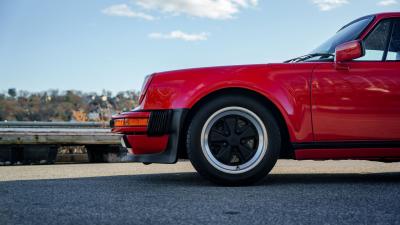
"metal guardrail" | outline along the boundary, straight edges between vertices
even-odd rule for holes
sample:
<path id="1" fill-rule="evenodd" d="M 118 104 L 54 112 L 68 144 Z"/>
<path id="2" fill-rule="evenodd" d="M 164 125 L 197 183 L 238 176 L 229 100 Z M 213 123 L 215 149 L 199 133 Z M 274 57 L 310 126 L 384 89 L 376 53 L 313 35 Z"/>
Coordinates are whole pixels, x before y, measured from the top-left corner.
<path id="1" fill-rule="evenodd" d="M 20 163 L 24 164 L 53 163 L 56 161 L 57 154 L 59 147 L 66 146 L 85 146 L 87 157 L 90 162 L 111 162 L 109 155 L 116 154 L 122 154 L 120 146 L 120 141 L 121 135 L 112 133 L 108 123 L 100 122 L 13 122 L 0 122 L 0 165 L 11 165 Z"/>
<path id="2" fill-rule="evenodd" d="M 25 121 L 12 121 L 8 122 L 4 121 L 5 122 L 0 122 L 0 128 L 17 128 L 21 127 L 32 128 L 44 128 L 48 127 L 61 128 L 109 128 L 109 123 L 105 122 L 47 122 Z"/>
<path id="3" fill-rule="evenodd" d="M 0 122 L 0 145 L 21 145 L 40 144 L 45 145 L 49 144 L 62 145 L 111 145 L 120 143 L 120 135 L 111 133 L 108 123 L 98 122 Z"/>

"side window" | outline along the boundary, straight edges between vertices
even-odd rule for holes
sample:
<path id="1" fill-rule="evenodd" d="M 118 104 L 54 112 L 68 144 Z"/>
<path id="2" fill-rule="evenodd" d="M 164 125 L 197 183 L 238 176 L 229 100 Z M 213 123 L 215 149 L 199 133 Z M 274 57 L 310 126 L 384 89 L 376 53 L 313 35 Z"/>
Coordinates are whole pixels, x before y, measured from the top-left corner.
<path id="1" fill-rule="evenodd" d="M 382 61 L 383 59 L 387 44 L 390 28 L 390 21 L 384 21 L 380 23 L 375 27 L 375 28 L 367 37 L 364 41 L 365 52 L 365 56 L 362 57 L 358 59 L 355 60 L 358 61 Z"/>
<path id="2" fill-rule="evenodd" d="M 396 21 L 393 26 L 393 28 L 390 42 L 387 56 L 386 60 L 391 61 L 400 61 L 400 21 Z"/>

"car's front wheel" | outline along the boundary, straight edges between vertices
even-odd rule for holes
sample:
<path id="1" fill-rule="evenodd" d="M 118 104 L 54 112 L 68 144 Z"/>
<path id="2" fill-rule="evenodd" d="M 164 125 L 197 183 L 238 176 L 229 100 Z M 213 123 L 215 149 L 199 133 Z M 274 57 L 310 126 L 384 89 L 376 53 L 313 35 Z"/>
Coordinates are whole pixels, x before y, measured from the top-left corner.
<path id="1" fill-rule="evenodd" d="M 279 156 L 281 141 L 280 130 L 275 118 L 268 108 L 251 98 L 240 96 L 224 96 L 226 97 L 214 99 L 205 105 L 194 115 L 188 130 L 187 141 L 188 156 L 196 170 L 202 175 L 212 181 L 220 184 L 229 185 L 243 185 L 255 182 L 266 176 L 275 164 Z"/>

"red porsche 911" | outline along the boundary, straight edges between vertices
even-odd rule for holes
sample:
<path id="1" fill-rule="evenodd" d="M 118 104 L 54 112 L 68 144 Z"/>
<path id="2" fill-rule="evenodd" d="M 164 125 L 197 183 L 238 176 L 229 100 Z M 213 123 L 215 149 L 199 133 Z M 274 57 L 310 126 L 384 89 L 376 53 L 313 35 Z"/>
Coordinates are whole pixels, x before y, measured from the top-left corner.
<path id="1" fill-rule="evenodd" d="M 111 121 L 112 131 L 123 134 L 122 142 L 132 155 L 133 161 L 147 163 L 176 163 L 179 158 L 189 158 L 194 167 L 201 175 L 214 182 L 227 185 L 241 185 L 255 182 L 268 174 L 279 159 L 314 160 L 345 159 L 370 160 L 390 162 L 400 161 L 400 12 L 370 15 L 360 18 L 344 26 L 333 36 L 310 54 L 276 64 L 244 65 L 190 69 L 158 73 L 146 77 L 141 94 L 138 107 L 132 111 L 114 116 Z"/>

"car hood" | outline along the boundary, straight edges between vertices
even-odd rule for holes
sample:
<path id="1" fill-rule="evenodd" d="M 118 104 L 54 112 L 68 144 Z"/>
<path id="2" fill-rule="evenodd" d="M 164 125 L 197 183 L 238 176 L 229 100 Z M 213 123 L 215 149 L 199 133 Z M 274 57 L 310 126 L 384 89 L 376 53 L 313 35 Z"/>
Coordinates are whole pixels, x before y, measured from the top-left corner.
<path id="1" fill-rule="evenodd" d="M 194 76 L 197 74 L 203 74 L 207 73 L 207 74 L 211 73 L 216 76 L 219 74 L 228 74 L 226 73 L 233 75 L 239 73 L 245 72 L 249 70 L 261 69 L 265 70 L 265 69 L 273 67 L 275 65 L 286 65 L 283 63 L 281 64 L 262 64 L 240 65 L 220 66 L 206 67 L 194 68 L 175 70 L 168 71 L 155 73 L 155 75 L 162 76 L 174 75 L 185 74 L 189 76 Z"/>

